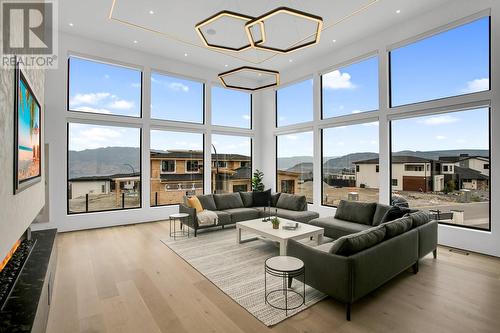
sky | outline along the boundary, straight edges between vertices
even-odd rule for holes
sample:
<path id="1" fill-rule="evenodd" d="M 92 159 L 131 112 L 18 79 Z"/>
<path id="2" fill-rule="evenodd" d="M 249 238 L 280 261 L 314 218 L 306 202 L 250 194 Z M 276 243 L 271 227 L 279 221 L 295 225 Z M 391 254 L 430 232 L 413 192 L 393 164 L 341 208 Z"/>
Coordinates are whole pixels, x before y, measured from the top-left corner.
<path id="1" fill-rule="evenodd" d="M 313 131 L 305 132 L 291 134 L 287 134 L 278 136 L 277 145 L 277 154 L 278 158 L 298 156 L 313 156 Z M 301 152 L 303 154 L 298 154 L 297 152 Z"/>
<path id="2" fill-rule="evenodd" d="M 212 143 L 215 147 L 218 154 L 239 154 L 247 156 L 251 156 L 251 138 L 247 137 L 214 134 L 212 137 Z"/>
<path id="3" fill-rule="evenodd" d="M 140 129 L 136 128 L 83 124 L 77 123 L 70 123 L 69 126 L 68 140 L 69 144 L 69 150 L 76 151 L 81 151 L 87 149 L 92 149 L 108 147 L 140 147 Z"/>
<path id="4" fill-rule="evenodd" d="M 277 106 L 277 121 L 278 127 L 305 122 L 313 120 L 313 79 L 308 79 L 277 90 L 277 98 L 276 102 Z"/>
<path id="5" fill-rule="evenodd" d="M 221 88 L 219 87 L 213 87 L 211 92 L 212 104 L 212 124 L 216 125 L 237 127 L 246 128 L 251 128 L 251 94 L 239 91 Z"/>
<path id="6" fill-rule="evenodd" d="M 342 156 L 353 153 L 364 152 L 373 152 L 378 153 L 379 149 L 379 129 L 378 122 L 373 122 L 361 124 L 323 129 L 323 157 L 333 157 Z"/>

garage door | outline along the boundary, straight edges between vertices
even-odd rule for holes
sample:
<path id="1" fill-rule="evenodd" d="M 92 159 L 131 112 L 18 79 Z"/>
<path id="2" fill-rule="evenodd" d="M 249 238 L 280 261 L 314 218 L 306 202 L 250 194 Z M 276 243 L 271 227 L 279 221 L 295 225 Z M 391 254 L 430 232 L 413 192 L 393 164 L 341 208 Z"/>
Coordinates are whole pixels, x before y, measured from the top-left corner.
<path id="1" fill-rule="evenodd" d="M 404 176 L 403 177 L 403 190 L 406 191 L 426 191 L 426 186 L 425 188 L 426 181 L 426 177 L 425 177 Z"/>

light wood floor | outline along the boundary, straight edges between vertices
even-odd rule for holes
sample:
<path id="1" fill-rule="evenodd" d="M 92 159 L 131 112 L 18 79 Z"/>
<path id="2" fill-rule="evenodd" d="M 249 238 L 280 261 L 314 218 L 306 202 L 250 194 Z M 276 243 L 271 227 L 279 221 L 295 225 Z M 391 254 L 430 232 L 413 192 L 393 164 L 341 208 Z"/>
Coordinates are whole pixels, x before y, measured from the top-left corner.
<path id="1" fill-rule="evenodd" d="M 437 261 L 430 256 L 423 258 L 418 275 L 405 272 L 353 306 L 352 322 L 345 321 L 344 306 L 329 298 L 271 328 L 266 327 L 160 242 L 159 238 L 168 234 L 168 222 L 157 222 L 136 225 L 67 233 L 58 235 L 58 265 L 52 306 L 47 332 L 266 332 L 432 332 L 500 332 L 500 259 L 475 254 L 465 255 L 452 252 L 443 247 L 439 248 Z"/>

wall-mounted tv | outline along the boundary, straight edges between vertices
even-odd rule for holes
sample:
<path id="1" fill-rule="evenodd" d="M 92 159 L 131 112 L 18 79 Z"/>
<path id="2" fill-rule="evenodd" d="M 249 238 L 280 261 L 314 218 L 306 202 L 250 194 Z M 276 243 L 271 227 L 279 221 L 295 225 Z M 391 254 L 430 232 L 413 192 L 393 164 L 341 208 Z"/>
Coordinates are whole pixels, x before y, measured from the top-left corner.
<path id="1" fill-rule="evenodd" d="M 15 70 L 15 83 L 14 130 L 14 194 L 16 194 L 41 180 L 41 151 L 42 147 L 41 142 L 41 110 L 40 105 L 18 63 Z"/>

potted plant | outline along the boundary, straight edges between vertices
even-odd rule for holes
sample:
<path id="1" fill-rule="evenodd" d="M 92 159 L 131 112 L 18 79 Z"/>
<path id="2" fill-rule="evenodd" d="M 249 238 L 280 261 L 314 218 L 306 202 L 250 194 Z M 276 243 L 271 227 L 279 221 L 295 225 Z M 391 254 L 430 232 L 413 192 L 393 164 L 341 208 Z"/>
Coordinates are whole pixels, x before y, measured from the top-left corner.
<path id="1" fill-rule="evenodd" d="M 271 220 L 271 222 L 274 230 L 275 229 L 279 229 L 279 226 L 280 222 L 278 218 L 277 217 L 273 217 Z"/>
<path id="2" fill-rule="evenodd" d="M 261 171 L 257 169 L 254 173 L 253 175 L 252 182 L 252 190 L 255 192 L 260 192 L 264 191 L 265 185 L 264 187 L 263 181 L 264 173 Z"/>

